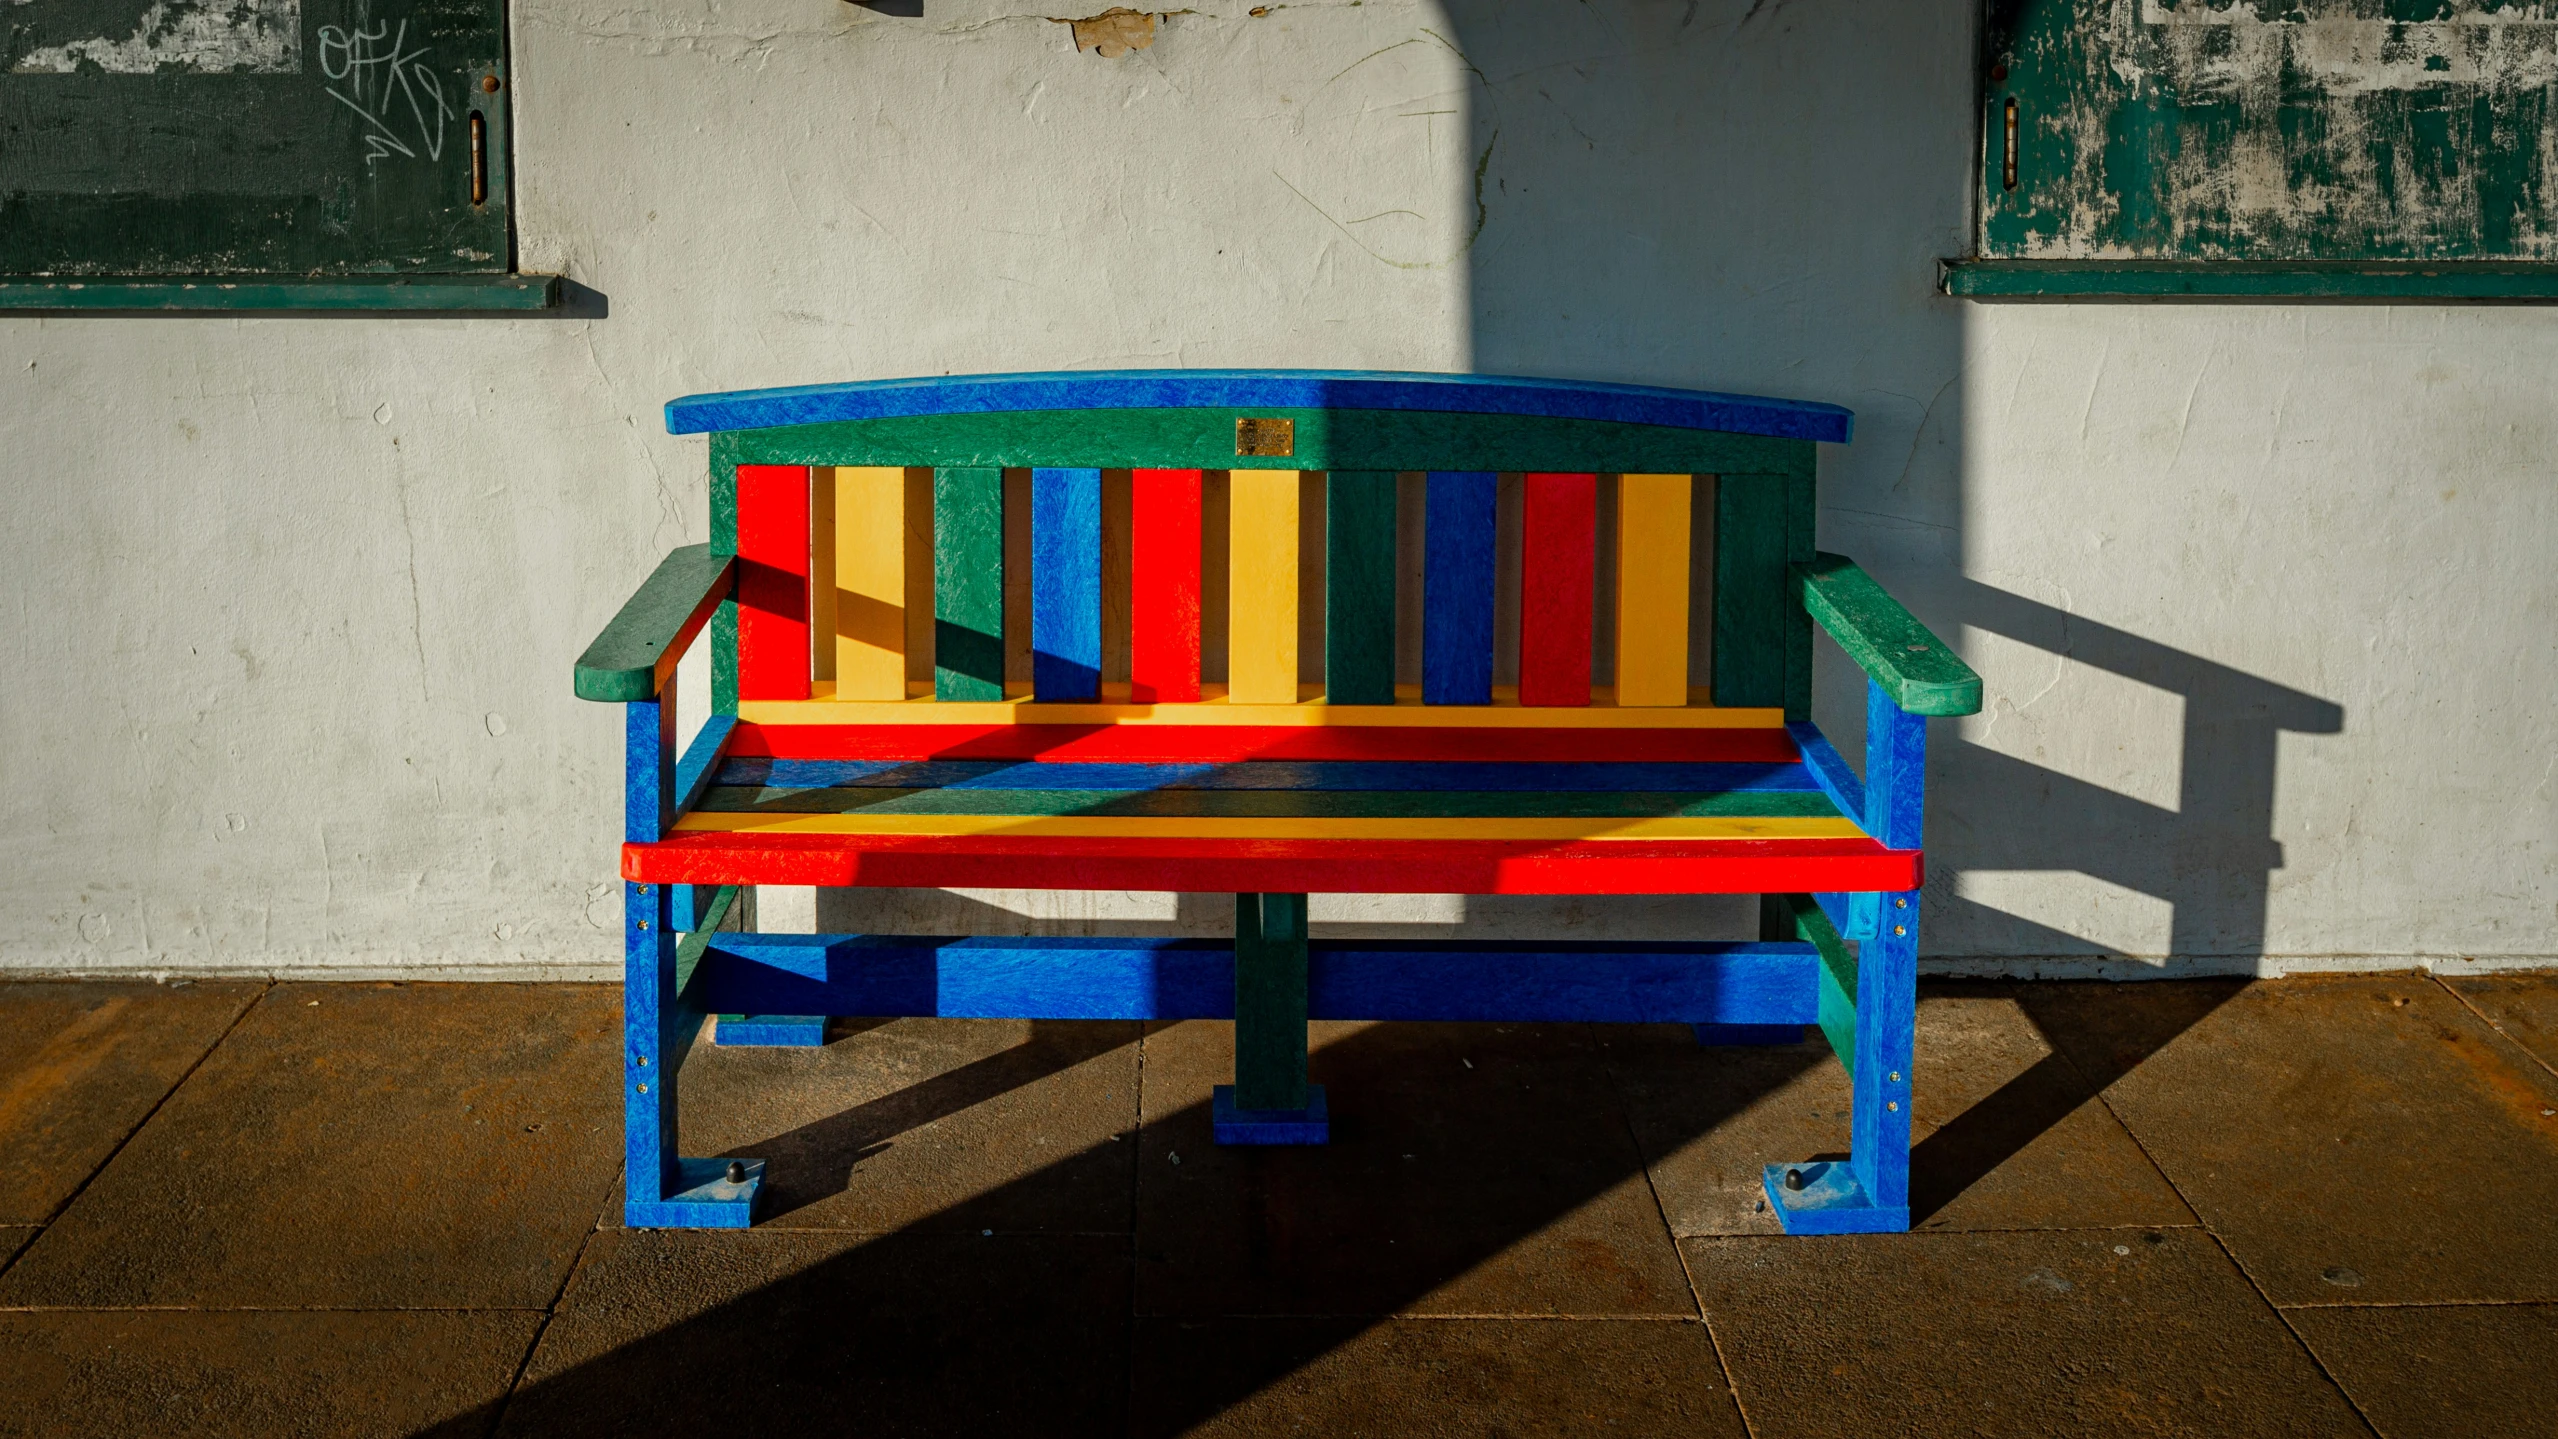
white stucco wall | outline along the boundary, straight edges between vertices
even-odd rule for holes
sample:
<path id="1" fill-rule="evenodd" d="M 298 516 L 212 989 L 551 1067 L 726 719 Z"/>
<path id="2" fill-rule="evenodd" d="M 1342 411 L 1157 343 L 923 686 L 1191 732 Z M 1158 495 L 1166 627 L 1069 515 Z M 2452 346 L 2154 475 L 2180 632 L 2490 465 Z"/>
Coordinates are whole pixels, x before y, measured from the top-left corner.
<path id="1" fill-rule="evenodd" d="M 513 35 L 521 263 L 600 291 L 608 319 L 0 319 L 9 619 L 0 630 L 0 967 L 21 971 L 614 973 L 618 714 L 568 697 L 568 663 L 665 547 L 703 537 L 703 442 L 664 436 L 657 406 L 691 390 L 984 369 L 1210 364 L 1472 369 L 1724 388 L 1838 402 L 1860 412 L 1857 443 L 1825 458 L 1823 544 L 1865 560 L 1984 671 L 1989 713 L 1937 731 L 1928 950 L 1953 965 L 2072 970 L 2553 962 L 2558 841 L 2552 376 L 2558 313 L 2529 309 L 1965 306 L 1932 294 L 1934 259 L 1963 249 L 1972 144 L 1968 0 L 1621 0 L 1196 6 L 1123 58 L 1075 52 L 1066 27 L 998 0 L 926 0 L 924 18 L 884 17 L 831 0 L 531 0 Z M 1519 904 L 1427 898 L 1340 908 L 1337 916 L 1509 932 L 1695 933 L 1740 922 L 1730 903 Z M 1193 900 L 771 896 L 842 922 L 1094 915 L 1213 927 L 1218 907 Z M 1822 717 L 1854 739 L 1856 677 L 1833 662 Z"/>

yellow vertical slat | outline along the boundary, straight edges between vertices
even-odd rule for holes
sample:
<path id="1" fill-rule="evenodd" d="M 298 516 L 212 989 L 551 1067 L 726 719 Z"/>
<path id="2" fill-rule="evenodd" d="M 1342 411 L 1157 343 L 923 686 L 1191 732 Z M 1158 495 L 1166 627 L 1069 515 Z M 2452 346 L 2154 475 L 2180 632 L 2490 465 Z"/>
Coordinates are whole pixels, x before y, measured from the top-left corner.
<path id="1" fill-rule="evenodd" d="M 1294 703 L 1298 697 L 1298 627 L 1300 472 L 1238 468 L 1230 473 L 1230 560 L 1228 668 L 1230 700 L 1245 703 Z"/>
<path id="2" fill-rule="evenodd" d="M 1679 706 L 1688 701 L 1690 534 L 1693 481 L 1688 474 L 1622 474 L 1618 508 L 1618 550 L 1616 694 L 1620 706 Z"/>
<path id="3" fill-rule="evenodd" d="M 896 700 L 905 698 L 907 626 L 907 483 L 904 469 L 893 467 L 837 467 L 833 472 L 834 663 L 837 697 L 855 700 Z"/>

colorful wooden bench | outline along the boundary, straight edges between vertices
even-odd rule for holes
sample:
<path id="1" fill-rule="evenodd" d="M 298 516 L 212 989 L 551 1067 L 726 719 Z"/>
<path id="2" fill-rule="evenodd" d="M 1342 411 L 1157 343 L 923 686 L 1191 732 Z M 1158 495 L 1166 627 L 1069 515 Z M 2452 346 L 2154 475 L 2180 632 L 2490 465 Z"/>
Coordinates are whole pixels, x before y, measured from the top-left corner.
<path id="1" fill-rule="evenodd" d="M 1793 1233 L 1905 1230 L 1925 717 L 1977 711 L 1978 677 L 1848 560 L 1814 552 L 1816 442 L 1846 442 L 1852 416 L 1832 406 L 1650 388 L 1467 376 L 1269 371 L 1182 371 L 956 377 L 691 396 L 667 407 L 670 431 L 711 435 L 711 542 L 671 553 L 577 663 L 577 694 L 626 705 L 627 1221 L 636 1226 L 746 1226 L 763 1173 L 760 1160 L 679 1157 L 677 1073 L 707 1014 L 741 1015 L 728 1039 L 806 1039 L 827 1015 L 1235 1020 L 1236 1084 L 1215 1091 L 1219 1143 L 1323 1143 L 1328 1097 L 1307 1079 L 1308 1019 L 1686 1022 L 1704 1043 L 1792 1043 L 1817 1024 L 1854 1077 L 1849 1160 L 1769 1165 L 1770 1206 Z M 722 922 L 749 885 L 977 886 L 1234 893 L 1234 942 L 744 934 Z M 1310 942 L 1308 893 L 1761 894 L 1760 943 Z M 1815 623 L 1871 676 L 1863 779 L 1809 723 Z M 1497 476 L 1523 476 L 1517 687 L 1494 687 Z M 1398 484 L 1422 480 L 1420 686 L 1395 683 Z M 1227 506 L 1227 684 L 1202 683 L 1203 491 L 1221 471 Z M 1006 532 L 1006 470 L 1026 471 L 1030 683 L 1006 685 Z M 1127 685 L 1103 683 L 1106 473 L 1126 470 Z M 1691 505 L 1712 503 L 1711 676 L 1689 674 Z M 1321 514 L 1322 683 L 1301 684 L 1301 513 Z M 678 656 L 710 629 L 713 718 L 679 748 L 672 686 Z M 1614 685 L 1592 685 L 1597 565 L 1614 554 Z M 909 680 L 910 633 L 931 636 L 931 680 Z M 1601 545 L 1602 485 L 1614 487 L 1615 543 Z"/>

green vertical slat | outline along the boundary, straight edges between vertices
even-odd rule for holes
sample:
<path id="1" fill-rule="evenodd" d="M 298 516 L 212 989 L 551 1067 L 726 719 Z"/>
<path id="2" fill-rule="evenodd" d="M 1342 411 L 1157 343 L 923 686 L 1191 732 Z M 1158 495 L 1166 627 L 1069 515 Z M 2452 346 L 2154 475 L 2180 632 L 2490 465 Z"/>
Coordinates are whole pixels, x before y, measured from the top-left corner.
<path id="1" fill-rule="evenodd" d="M 1783 703 L 1788 721 L 1808 721 L 1811 717 L 1813 646 L 1813 621 L 1807 610 L 1781 582 L 1784 598 L 1780 601 L 1784 622 L 1785 683 Z M 1782 479 L 1786 497 L 1786 552 L 1788 565 L 1808 563 L 1814 558 L 1817 505 L 1814 475 L 1808 470 Z"/>
<path id="2" fill-rule="evenodd" d="M 1000 700 L 1003 696 L 1004 654 L 1004 526 L 1003 471 L 999 468 L 938 468 L 934 475 L 935 694 L 938 700 Z"/>
<path id="3" fill-rule="evenodd" d="M 1237 894 L 1236 903 L 1235 974 L 1236 1053 L 1235 1105 L 1239 1110 L 1303 1110 L 1308 1104 L 1307 897 L 1303 894 Z"/>
<path id="4" fill-rule="evenodd" d="M 708 492 L 710 544 L 714 553 L 734 555 L 737 548 L 737 492 L 738 438 L 731 432 L 711 436 Z M 716 715 L 736 715 L 738 698 L 738 605 L 733 596 L 720 604 L 708 629 L 712 650 L 711 712 Z"/>
<path id="5" fill-rule="evenodd" d="M 1335 471 L 1327 482 L 1326 534 L 1325 687 L 1328 704 L 1390 704 L 1394 702 L 1396 515 L 1397 474 L 1391 471 Z"/>
<path id="6" fill-rule="evenodd" d="M 1712 695 L 1716 706 L 1784 706 L 1788 695 L 1785 580 L 1789 539 L 1790 487 L 1785 477 L 1765 475 L 1723 475 L 1716 484 L 1712 670 Z"/>

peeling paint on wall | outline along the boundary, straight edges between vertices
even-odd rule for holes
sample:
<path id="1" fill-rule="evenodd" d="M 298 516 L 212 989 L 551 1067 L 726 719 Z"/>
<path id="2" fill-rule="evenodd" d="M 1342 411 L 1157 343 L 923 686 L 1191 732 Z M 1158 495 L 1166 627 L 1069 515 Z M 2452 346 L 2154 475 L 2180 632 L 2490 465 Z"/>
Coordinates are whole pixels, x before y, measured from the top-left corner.
<path id="1" fill-rule="evenodd" d="M 2246 259 L 2558 259 L 2558 137 L 2551 124 L 2558 85 L 2558 5 L 2545 0 L 2487 8 L 2441 0 L 2241 0 L 2222 6 L 2166 0 L 2084 0 L 2034 5 L 1993 2 L 1985 36 L 1989 49 L 1982 253 L 2033 258 Z M 2007 184 L 2005 105 L 2016 102 L 2015 183 Z"/>
<path id="2" fill-rule="evenodd" d="M 6 68 L 18 74 L 75 73 L 88 66 L 112 74 L 151 74 L 172 69 L 209 73 L 298 73 L 301 68 L 301 0 L 155 0 L 136 18 L 101 21 L 98 5 L 19 0 L 10 19 L 12 49 L 28 45 Z M 44 39 L 47 32 L 74 32 L 57 43 L 29 45 L 29 36 Z"/>
<path id="3" fill-rule="evenodd" d="M 1087 18 L 1060 20 L 1056 22 L 1069 25 L 1078 51 L 1095 50 L 1104 58 L 1120 58 L 1133 49 L 1148 49 L 1154 44 L 1157 15 L 1117 7 Z"/>

